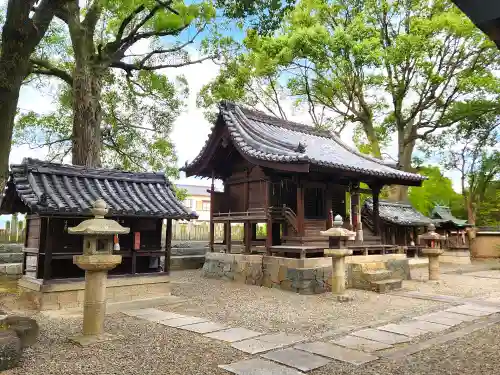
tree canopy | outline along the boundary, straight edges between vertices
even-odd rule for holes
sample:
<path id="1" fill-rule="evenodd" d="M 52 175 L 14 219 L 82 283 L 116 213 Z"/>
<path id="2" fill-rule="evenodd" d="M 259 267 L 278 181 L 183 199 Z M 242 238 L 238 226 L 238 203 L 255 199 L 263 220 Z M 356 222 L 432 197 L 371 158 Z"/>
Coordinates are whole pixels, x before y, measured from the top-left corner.
<path id="1" fill-rule="evenodd" d="M 494 44 L 480 31 L 448 0 L 423 1 L 349 0 L 328 1 L 322 0 L 301 0 L 285 15 L 279 28 L 272 35 L 261 35 L 253 29 L 249 29 L 243 42 L 219 40 L 212 45 L 223 50 L 224 64 L 220 75 L 201 92 L 200 103 L 208 108 L 221 98 L 249 100 L 248 90 L 243 89 L 265 79 L 274 98 L 288 97 L 297 105 L 306 106 L 315 126 L 329 126 L 340 132 L 348 125 L 356 126 L 355 138 L 361 150 L 380 157 L 394 134 L 397 138 L 399 168 L 411 171 L 411 162 L 416 142 L 426 141 L 431 134 L 456 124 L 462 117 L 464 107 L 470 112 L 483 113 L 499 110 L 500 79 L 493 72 L 499 68 L 500 54 Z M 251 95 L 250 104 L 257 104 L 255 97 Z M 282 94 L 275 94 L 277 88 L 283 88 Z"/>
<path id="2" fill-rule="evenodd" d="M 73 164 L 115 167 L 127 169 L 164 169 L 175 174 L 175 151 L 169 136 L 173 122 L 183 108 L 183 100 L 188 92 L 185 77 L 167 73 L 169 69 L 205 61 L 213 56 L 198 56 L 193 46 L 215 16 L 215 11 L 210 2 L 194 2 L 150 0 L 138 1 L 88 0 L 83 7 L 77 0 L 70 0 L 57 15 L 60 22 L 54 22 L 48 34 L 31 59 L 32 76 L 38 76 L 44 83 L 47 76 L 55 77 L 61 82 L 56 112 L 45 115 L 24 112 L 18 119 L 14 141 L 37 147 L 48 147 L 51 159 L 58 160 L 71 153 Z"/>

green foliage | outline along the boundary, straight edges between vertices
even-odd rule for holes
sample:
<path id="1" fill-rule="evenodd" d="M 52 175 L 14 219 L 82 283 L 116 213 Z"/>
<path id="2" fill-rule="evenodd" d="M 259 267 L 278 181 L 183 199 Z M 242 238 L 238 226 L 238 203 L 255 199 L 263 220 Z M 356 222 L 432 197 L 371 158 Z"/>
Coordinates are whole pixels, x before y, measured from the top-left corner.
<path id="1" fill-rule="evenodd" d="M 476 225 L 481 226 L 487 226 L 500 227 L 500 180 L 490 182 L 485 190 L 484 196 L 482 201 L 477 211 L 476 221 Z"/>
<path id="2" fill-rule="evenodd" d="M 259 34 L 264 35 L 270 34 L 278 28 L 285 14 L 294 8 L 296 0 L 215 0 L 216 7 L 222 8 L 224 16 L 238 20 L 240 24 L 246 22 L 250 23 L 251 28 L 256 29 Z"/>
<path id="3" fill-rule="evenodd" d="M 457 193 L 453 190 L 451 179 L 443 176 L 439 168 L 434 166 L 428 166 L 420 169 L 419 173 L 429 178 L 423 182 L 422 187 L 409 187 L 409 199 L 412 205 L 419 211 L 428 217 L 436 204 L 450 207 L 454 215 L 458 217 L 466 217 L 466 213 L 461 195 Z"/>
<path id="4" fill-rule="evenodd" d="M 219 49 L 224 59 L 220 75 L 201 91 L 199 104 L 209 109 L 218 99 L 225 98 L 255 104 L 249 98 L 250 87 L 270 85 L 262 80 L 271 78 L 280 84 L 281 90 L 278 96 L 292 98 L 295 105 L 307 108 L 315 124 L 331 126 L 337 131 L 342 131 L 349 123 L 356 126 L 355 140 L 362 151 L 380 157 L 392 134 L 397 134 L 399 147 L 398 162 L 408 171 L 416 142 L 426 141 L 435 131 L 451 126 L 460 120 L 465 108 L 482 113 L 498 106 L 500 79 L 494 72 L 499 68 L 500 54 L 493 43 L 479 30 L 448 0 L 425 1 L 349 0 L 301 0 L 285 16 L 279 27 L 272 35 L 261 35 L 253 29 L 248 30 L 244 42 L 214 40 L 210 47 Z M 477 105 L 478 99 L 482 99 L 482 106 Z M 250 95 L 252 99 L 260 95 Z"/>
<path id="5" fill-rule="evenodd" d="M 47 85 L 46 76 L 59 77 L 63 83 L 57 89 L 57 109 L 51 114 L 21 113 L 17 121 L 14 140 L 17 144 L 27 144 L 34 148 L 48 147 L 50 159 L 60 161 L 70 153 L 75 140 L 73 129 L 78 117 L 74 116 L 75 110 L 83 104 L 77 101 L 93 98 L 98 103 L 95 124 L 82 124 L 91 127 L 99 127 L 101 135 L 101 161 L 103 166 L 131 170 L 164 170 L 170 176 L 177 176 L 175 149 L 170 139 L 170 134 L 174 122 L 182 110 L 188 92 L 187 81 L 183 76 L 165 75 L 163 69 L 179 67 L 201 61 L 192 59 L 188 48 L 215 17 L 215 9 L 209 1 L 198 2 L 143 0 L 93 0 L 85 2 L 86 8 L 79 9 L 76 2 L 70 2 L 58 21 L 54 22 L 32 59 L 33 69 L 28 81 L 36 85 Z M 84 86 L 88 92 L 73 95 L 73 80 L 89 70 L 92 82 Z"/>

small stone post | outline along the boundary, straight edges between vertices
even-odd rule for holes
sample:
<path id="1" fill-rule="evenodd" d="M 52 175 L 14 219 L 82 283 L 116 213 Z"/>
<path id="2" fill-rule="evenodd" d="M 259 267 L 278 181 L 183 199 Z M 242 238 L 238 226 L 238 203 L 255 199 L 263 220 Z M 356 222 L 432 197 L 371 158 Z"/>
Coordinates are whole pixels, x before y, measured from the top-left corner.
<path id="1" fill-rule="evenodd" d="M 322 236 L 329 236 L 329 249 L 324 249 L 324 255 L 332 258 L 332 266 L 333 270 L 332 279 L 332 293 L 336 296 L 338 301 L 345 302 L 351 300 L 345 294 L 346 287 L 345 270 L 345 257 L 351 255 L 352 255 L 352 250 L 347 249 L 347 240 L 355 236 L 355 232 L 350 231 L 342 227 L 342 219 L 340 215 L 337 215 L 334 220 L 333 227 L 325 231 L 320 232 Z"/>
<path id="2" fill-rule="evenodd" d="M 103 218 L 108 212 L 107 204 L 101 199 L 94 201 L 92 211 L 96 218 L 83 221 L 78 226 L 68 229 L 68 233 L 84 235 L 84 243 L 83 255 L 77 255 L 73 256 L 73 262 L 85 271 L 85 288 L 83 318 L 83 335 L 70 340 L 84 346 L 99 342 L 105 341 L 115 338 L 111 335 L 104 333 L 104 321 L 106 306 L 106 284 L 108 271 L 120 264 L 122 259 L 121 255 L 112 255 L 114 234 L 128 234 L 131 229 L 123 227 L 115 221 Z"/>
<path id="3" fill-rule="evenodd" d="M 429 280 L 439 280 L 440 276 L 439 265 L 439 257 L 444 251 L 442 247 L 446 237 L 442 236 L 435 232 L 435 227 L 433 223 L 428 226 L 428 232 L 418 236 L 418 240 L 419 244 L 424 244 L 426 247 L 422 249 L 422 253 L 428 257 Z"/>

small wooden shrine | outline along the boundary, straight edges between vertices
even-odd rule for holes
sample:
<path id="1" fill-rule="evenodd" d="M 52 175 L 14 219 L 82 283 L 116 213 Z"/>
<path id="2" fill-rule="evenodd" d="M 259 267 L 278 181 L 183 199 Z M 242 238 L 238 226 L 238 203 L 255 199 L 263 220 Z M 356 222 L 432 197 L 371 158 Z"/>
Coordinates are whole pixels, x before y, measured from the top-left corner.
<path id="1" fill-rule="evenodd" d="M 405 246 L 415 246 L 418 236 L 426 231 L 426 227 L 432 223 L 432 220 L 418 211 L 408 202 L 395 202 L 384 200 L 379 201 L 380 227 L 380 235 L 383 243 Z M 373 199 L 366 199 L 362 208 L 362 220 L 365 229 L 371 230 L 373 227 L 372 219 L 373 215 Z"/>
<path id="2" fill-rule="evenodd" d="M 24 286 L 28 283 L 40 285 L 57 282 L 59 280 L 82 280 L 85 272 L 73 263 L 73 256 L 82 253 L 82 237 L 69 234 L 67 228 L 76 226 L 82 221 L 92 216 L 91 209 L 94 202 L 101 197 L 110 208 L 109 217 L 130 229 L 130 233 L 120 235 L 115 240 L 115 254 L 122 255 L 123 262 L 109 274 L 123 276 L 160 274 L 168 274 L 170 254 L 172 225 L 172 219 L 190 219 L 197 216 L 190 212 L 177 200 L 170 184 L 163 173 L 135 173 L 106 169 L 57 164 L 26 158 L 20 165 L 11 165 L 10 176 L 3 199 L 0 204 L 0 214 L 27 213 L 23 271 Z M 163 219 L 167 219 L 166 247 L 161 246 Z M 160 269 L 160 256 L 165 256 L 165 271 Z"/>
<path id="3" fill-rule="evenodd" d="M 224 192 L 215 192 L 212 182 L 211 197 L 211 229 L 210 246 L 212 251 L 220 246 L 227 252 L 231 252 L 231 223 L 244 223 L 244 252 L 251 252 L 256 246 L 265 245 L 268 254 L 278 253 L 294 257 L 298 254 L 303 257 L 315 254 L 322 255 L 327 241 L 319 233 L 329 228 L 332 216 L 339 214 L 345 219 L 348 212 L 351 212 L 352 230 L 356 230 L 360 221 L 359 193 L 372 193 L 374 233 L 379 235 L 379 193 L 382 186 L 397 184 L 413 186 L 420 186 L 424 177 L 392 168 L 381 161 L 360 153 L 346 145 L 332 132 L 284 120 L 228 102 L 222 102 L 217 120 L 205 145 L 197 157 L 183 168 L 186 174 L 223 180 Z M 225 223 L 225 239 L 222 245 L 214 244 L 214 223 Z M 265 240 L 259 240 L 256 235 L 256 223 L 266 223 L 267 233 Z M 351 207 L 346 207 L 346 194 L 350 194 Z M 359 189 L 360 182 L 366 183 L 370 189 Z"/>
<path id="4" fill-rule="evenodd" d="M 447 239 L 446 241 L 448 248 L 469 248 L 469 239 L 466 233 L 467 228 L 472 228 L 471 224 L 467 223 L 467 220 L 457 218 L 451 213 L 451 209 L 446 206 L 436 205 L 431 212 L 431 218 L 436 227 L 436 231 L 440 234 L 445 235 Z"/>

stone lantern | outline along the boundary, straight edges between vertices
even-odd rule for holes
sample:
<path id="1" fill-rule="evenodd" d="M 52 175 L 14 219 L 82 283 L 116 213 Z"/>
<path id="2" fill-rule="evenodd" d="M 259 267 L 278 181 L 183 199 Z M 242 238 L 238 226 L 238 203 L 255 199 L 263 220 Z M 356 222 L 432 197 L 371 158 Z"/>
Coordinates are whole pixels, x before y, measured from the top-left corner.
<path id="1" fill-rule="evenodd" d="M 347 241 L 351 239 L 355 236 L 355 232 L 349 230 L 342 227 L 342 217 L 338 214 L 333 221 L 333 227 L 325 231 L 320 231 L 320 235 L 329 237 L 329 249 L 324 249 L 324 255 L 332 258 L 332 266 L 333 270 L 332 279 L 332 293 L 334 293 L 339 301 L 346 301 L 350 300 L 345 296 L 346 283 L 345 274 L 345 257 L 351 255 L 352 255 L 352 250 L 347 249 Z"/>
<path id="2" fill-rule="evenodd" d="M 103 218 L 109 212 L 105 200 L 99 199 L 94 202 L 91 210 L 95 217 L 82 222 L 76 227 L 68 228 L 68 233 L 73 234 L 83 235 L 83 255 L 75 255 L 72 262 L 85 271 L 85 286 L 83 320 L 83 336 L 72 338 L 74 342 L 84 345 L 111 339 L 111 335 L 104 333 L 104 320 L 106 305 L 106 283 L 108 271 L 116 267 L 122 260 L 121 255 L 112 255 L 114 234 L 129 234 L 130 228 L 123 227 L 115 221 Z"/>
<path id="3" fill-rule="evenodd" d="M 429 268 L 429 280 L 439 280 L 439 256 L 444 253 L 443 247 L 446 237 L 439 234 L 435 232 L 435 227 L 433 223 L 428 226 L 428 232 L 418 236 L 418 240 L 419 244 L 425 246 L 422 250 L 422 254 L 427 255 L 429 262 L 428 266 Z"/>

